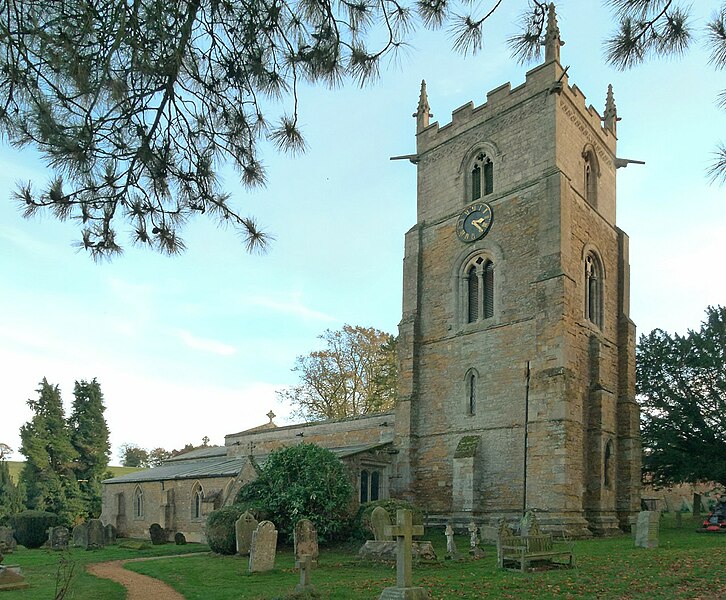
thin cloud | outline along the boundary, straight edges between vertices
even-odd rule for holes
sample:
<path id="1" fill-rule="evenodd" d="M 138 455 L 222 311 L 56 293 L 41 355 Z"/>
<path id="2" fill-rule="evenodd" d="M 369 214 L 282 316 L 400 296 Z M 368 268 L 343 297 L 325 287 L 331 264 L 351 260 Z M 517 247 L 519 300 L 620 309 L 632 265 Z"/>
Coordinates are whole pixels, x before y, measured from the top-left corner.
<path id="1" fill-rule="evenodd" d="M 213 354 L 227 356 L 237 353 L 237 348 L 226 343 L 215 340 L 202 338 L 195 336 L 189 332 L 184 330 L 180 330 L 176 333 L 183 344 L 190 348 Z"/>
<path id="2" fill-rule="evenodd" d="M 245 301 L 248 305 L 259 307 L 273 311 L 298 317 L 307 320 L 323 321 L 328 322 L 339 321 L 335 317 L 308 307 L 301 302 L 300 295 L 297 294 L 287 299 L 267 296 L 257 296 L 245 297 Z"/>

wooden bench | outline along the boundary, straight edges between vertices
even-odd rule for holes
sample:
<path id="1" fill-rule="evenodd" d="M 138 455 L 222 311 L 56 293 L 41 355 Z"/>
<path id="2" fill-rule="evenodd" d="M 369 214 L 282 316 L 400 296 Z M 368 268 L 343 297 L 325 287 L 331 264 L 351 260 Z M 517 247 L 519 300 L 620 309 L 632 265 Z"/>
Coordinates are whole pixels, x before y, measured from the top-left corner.
<path id="1" fill-rule="evenodd" d="M 528 534 L 523 536 L 515 534 L 511 527 L 503 521 L 500 525 L 497 541 L 498 566 L 505 569 L 525 571 L 535 563 L 546 563 L 570 567 L 575 567 L 573 551 L 571 547 L 567 548 L 562 545 L 554 543 L 551 534 L 541 533 L 537 522 L 533 515 L 531 524 Z"/>

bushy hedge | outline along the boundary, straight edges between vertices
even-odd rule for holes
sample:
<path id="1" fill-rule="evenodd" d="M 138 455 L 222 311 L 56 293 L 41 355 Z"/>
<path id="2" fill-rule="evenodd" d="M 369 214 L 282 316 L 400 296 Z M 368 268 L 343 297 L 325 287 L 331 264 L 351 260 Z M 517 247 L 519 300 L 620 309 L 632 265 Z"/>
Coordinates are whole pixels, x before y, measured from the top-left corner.
<path id="1" fill-rule="evenodd" d="M 292 542 L 294 526 L 301 518 L 313 521 L 322 542 L 340 538 L 347 533 L 350 524 L 353 489 L 347 469 L 331 451 L 314 444 L 303 443 L 298 445 L 280 449 L 271 453 L 260 470 L 258 479 L 243 487 L 238 496 L 238 502 L 264 509 L 267 518 L 274 523 L 283 542 Z"/>
<path id="2" fill-rule="evenodd" d="M 207 540 L 208 545 L 212 551 L 220 554 L 233 555 L 236 553 L 236 540 L 235 523 L 244 512 L 244 508 L 239 505 L 233 504 L 212 512 L 207 518 L 205 527 Z"/>
<path id="3" fill-rule="evenodd" d="M 392 524 L 396 524 L 396 514 L 398 509 L 408 509 L 412 511 L 412 519 L 414 525 L 423 525 L 423 513 L 418 507 L 404 500 L 394 499 L 384 499 L 365 503 L 361 505 L 355 517 L 352 530 L 355 537 L 372 539 L 371 514 L 377 506 L 381 506 L 387 511 Z"/>
<path id="4" fill-rule="evenodd" d="M 31 510 L 27 510 L 10 517 L 10 523 L 14 530 L 14 536 L 18 543 L 30 549 L 41 547 L 48 539 L 47 528 L 58 525 L 59 521 L 59 517 L 55 514 L 43 511 Z"/>

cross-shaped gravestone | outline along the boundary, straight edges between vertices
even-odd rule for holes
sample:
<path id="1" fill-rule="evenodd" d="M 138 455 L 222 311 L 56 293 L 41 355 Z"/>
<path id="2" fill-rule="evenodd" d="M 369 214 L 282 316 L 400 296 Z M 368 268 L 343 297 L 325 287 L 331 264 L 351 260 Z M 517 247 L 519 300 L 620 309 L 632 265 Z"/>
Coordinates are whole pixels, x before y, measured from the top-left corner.
<path id="1" fill-rule="evenodd" d="M 423 526 L 419 525 L 414 526 L 412 522 L 412 511 L 404 509 L 398 509 L 397 514 L 396 525 L 386 526 L 385 531 L 386 535 L 395 536 L 397 544 L 396 554 L 397 572 L 397 588 L 408 588 L 412 587 L 412 537 L 415 536 L 423 535 L 424 530 Z"/>
<path id="2" fill-rule="evenodd" d="M 300 581 L 294 590 L 297 592 L 304 592 L 311 589 L 310 578 L 310 572 L 312 569 L 312 556 L 308 554 L 304 554 L 296 561 L 295 566 L 300 570 Z"/>
<path id="3" fill-rule="evenodd" d="M 276 416 L 276 414 L 271 410 L 266 415 L 269 419 L 271 424 L 273 421 L 273 420 Z"/>

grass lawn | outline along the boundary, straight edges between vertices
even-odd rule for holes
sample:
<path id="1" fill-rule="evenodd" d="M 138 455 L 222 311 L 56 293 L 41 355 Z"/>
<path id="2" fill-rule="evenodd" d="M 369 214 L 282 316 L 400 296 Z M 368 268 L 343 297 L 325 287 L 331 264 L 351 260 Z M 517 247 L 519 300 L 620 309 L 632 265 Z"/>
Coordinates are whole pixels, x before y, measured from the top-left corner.
<path id="1" fill-rule="evenodd" d="M 659 549 L 635 548 L 631 536 L 575 542 L 575 552 L 578 568 L 522 574 L 497 570 L 494 547 L 485 547 L 486 556 L 479 560 L 448 561 L 414 565 L 414 584 L 427 588 L 435 599 L 478 598 L 667 599 L 726 599 L 726 535 L 697 534 L 686 514 L 683 529 L 674 529 L 668 514 L 662 523 Z M 280 549 L 276 569 L 268 573 L 247 574 L 247 559 L 208 554 L 177 559 L 173 558 L 128 564 L 127 568 L 166 581 L 190 600 L 229 600 L 286 598 L 298 582 L 291 549 Z M 395 584 L 395 566 L 363 563 L 356 558 L 357 547 L 322 548 L 318 568 L 312 572 L 312 581 L 324 599 L 376 599 L 383 588 Z M 69 555 L 76 563 L 77 574 L 71 597 L 75 600 L 115 600 L 126 597 L 121 587 L 109 581 L 94 578 L 83 571 L 84 565 L 90 562 L 207 550 L 205 546 L 196 545 L 176 546 L 172 544 L 136 551 L 115 547 L 92 552 L 73 549 Z M 2 593 L 0 600 L 23 600 L 52 599 L 59 554 L 43 550 L 21 550 L 7 557 L 6 562 L 21 564 L 32 589 Z M 439 557 L 445 554 L 445 541 L 442 530 L 424 536 L 432 541 Z M 468 538 L 463 536 L 456 541 L 461 551 L 467 547 Z"/>

